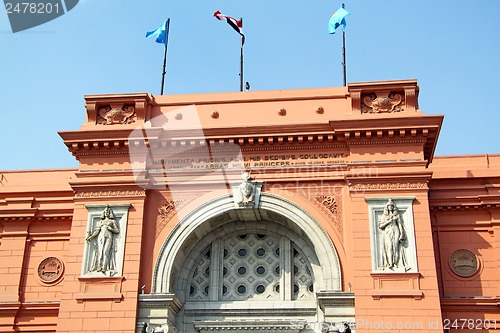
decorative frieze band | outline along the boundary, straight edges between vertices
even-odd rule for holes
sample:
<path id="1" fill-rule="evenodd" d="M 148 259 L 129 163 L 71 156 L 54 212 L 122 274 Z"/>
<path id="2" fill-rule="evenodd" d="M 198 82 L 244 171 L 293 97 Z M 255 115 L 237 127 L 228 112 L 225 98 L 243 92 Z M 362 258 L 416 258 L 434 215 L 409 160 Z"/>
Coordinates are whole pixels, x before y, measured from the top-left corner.
<path id="1" fill-rule="evenodd" d="M 288 320 L 266 320 L 264 321 L 256 319 L 258 320 L 229 320 L 219 321 L 215 320 L 199 321 L 195 322 L 194 325 L 197 330 L 201 332 L 224 331 L 232 332 L 239 331 L 255 331 L 259 332 L 268 331 L 277 331 L 298 332 L 306 326 L 306 322 L 301 320 L 296 320 L 292 321 Z"/>
<path id="2" fill-rule="evenodd" d="M 9 221 L 20 221 L 18 222 L 27 221 L 43 221 L 52 222 L 70 220 L 72 219 L 72 216 L 52 216 L 48 215 L 50 216 L 35 216 L 37 217 L 29 216 L 4 216 L 0 217 L 0 221 L 6 222 Z"/>
<path id="3" fill-rule="evenodd" d="M 146 189 L 138 189 L 136 190 L 118 190 L 96 191 L 79 191 L 75 193 L 75 198 L 90 198 L 111 197 L 121 197 L 142 196 L 146 196 Z"/>
<path id="4" fill-rule="evenodd" d="M 385 182 L 381 183 L 361 183 L 349 184 L 350 191 L 361 192 L 373 190 L 395 190 L 418 189 L 422 189 L 426 190 L 429 188 L 427 182 Z"/>

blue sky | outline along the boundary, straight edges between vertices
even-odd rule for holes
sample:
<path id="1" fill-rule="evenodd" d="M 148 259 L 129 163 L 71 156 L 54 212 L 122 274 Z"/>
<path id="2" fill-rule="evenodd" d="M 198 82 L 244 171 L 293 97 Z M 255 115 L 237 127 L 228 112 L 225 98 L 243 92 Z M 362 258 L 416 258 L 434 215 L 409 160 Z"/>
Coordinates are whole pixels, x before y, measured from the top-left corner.
<path id="1" fill-rule="evenodd" d="M 120 0 L 81 0 L 74 9 L 57 19 L 24 32 L 12 34 L 5 10 L 0 9 L 0 116 L 0 170 L 78 167 L 77 163 L 66 148 L 56 131 L 78 129 L 85 119 L 83 96 L 87 94 L 142 92 L 159 94 L 163 56 L 162 46 L 144 37 L 146 31 L 155 29 L 167 16 L 171 18 L 165 93 L 172 94 L 239 91 L 239 36 L 225 24 L 217 21 L 212 15 L 218 8 L 223 14 L 244 18 L 245 44 L 245 80 L 250 82 L 253 90 L 342 86 L 341 48 L 342 42 L 341 34 L 331 35 L 327 34 L 327 23 L 334 11 L 341 5 L 341 1 L 227 0 L 140 1 Z M 500 89 L 500 55 L 498 14 L 500 10 L 500 0 L 467 1 L 393 0 L 346 0 L 346 8 L 351 14 L 347 19 L 347 82 L 409 79 L 416 78 L 420 86 L 419 105 L 426 114 L 444 114 L 445 118 L 436 153 L 442 155 L 499 153 L 500 103 L 496 102 Z"/>

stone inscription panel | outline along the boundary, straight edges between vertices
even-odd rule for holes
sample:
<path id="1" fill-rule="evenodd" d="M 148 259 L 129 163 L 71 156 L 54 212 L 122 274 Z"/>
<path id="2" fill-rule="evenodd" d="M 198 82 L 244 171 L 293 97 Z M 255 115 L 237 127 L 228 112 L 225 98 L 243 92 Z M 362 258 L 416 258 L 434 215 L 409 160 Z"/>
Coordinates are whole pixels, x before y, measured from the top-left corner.
<path id="1" fill-rule="evenodd" d="M 348 163 L 349 152 L 337 152 L 331 153 L 325 152 L 321 153 L 317 152 L 307 153 L 281 153 L 243 156 L 242 154 L 233 155 L 229 154 L 219 154 L 208 156 L 198 156 L 185 153 L 156 159 L 152 160 L 149 164 L 149 169 L 178 170 L 195 170 L 218 169 L 236 169 L 286 167 L 317 166 L 334 166 Z"/>

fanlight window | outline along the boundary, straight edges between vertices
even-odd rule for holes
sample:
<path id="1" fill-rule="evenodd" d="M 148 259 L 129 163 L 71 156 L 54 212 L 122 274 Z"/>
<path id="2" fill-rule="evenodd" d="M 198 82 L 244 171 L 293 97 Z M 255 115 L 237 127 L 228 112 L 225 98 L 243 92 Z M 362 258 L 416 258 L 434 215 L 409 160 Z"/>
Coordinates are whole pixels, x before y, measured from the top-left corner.
<path id="1" fill-rule="evenodd" d="M 205 249 L 195 262 L 186 296 L 189 301 L 233 301 L 256 300 L 301 300 L 314 298 L 314 276 L 308 259 L 288 237 L 261 233 L 241 233 L 216 240 Z"/>

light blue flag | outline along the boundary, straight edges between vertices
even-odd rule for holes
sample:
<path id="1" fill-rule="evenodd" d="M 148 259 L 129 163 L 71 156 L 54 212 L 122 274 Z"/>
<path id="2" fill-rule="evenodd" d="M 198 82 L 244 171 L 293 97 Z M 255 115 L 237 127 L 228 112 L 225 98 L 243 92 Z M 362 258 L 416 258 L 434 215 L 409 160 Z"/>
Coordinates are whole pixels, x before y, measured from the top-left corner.
<path id="1" fill-rule="evenodd" d="M 157 36 L 156 41 L 158 43 L 162 43 L 166 45 L 167 45 L 168 36 L 169 30 L 169 26 L 170 18 L 169 18 L 159 27 L 155 30 L 146 32 L 146 36 L 147 38 L 153 36 Z"/>
<path id="2" fill-rule="evenodd" d="M 345 17 L 350 14 L 349 13 L 349 12 L 345 10 L 344 4 L 341 5 L 343 6 L 339 8 L 333 15 L 330 19 L 329 21 L 328 32 L 330 34 L 334 34 L 337 28 L 341 25 L 344 32 L 345 30 L 346 24 Z"/>

